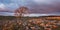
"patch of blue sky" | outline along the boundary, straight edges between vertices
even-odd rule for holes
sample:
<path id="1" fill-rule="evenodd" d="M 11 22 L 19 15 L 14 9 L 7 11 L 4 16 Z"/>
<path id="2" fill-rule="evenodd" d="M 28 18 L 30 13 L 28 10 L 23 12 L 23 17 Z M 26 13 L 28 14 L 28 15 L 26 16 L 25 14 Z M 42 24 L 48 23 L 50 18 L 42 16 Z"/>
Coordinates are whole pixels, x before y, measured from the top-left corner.
<path id="1" fill-rule="evenodd" d="M 9 0 L 3 0 L 2 4 L 3 3 L 5 4 L 9 4 L 13 1 Z"/>

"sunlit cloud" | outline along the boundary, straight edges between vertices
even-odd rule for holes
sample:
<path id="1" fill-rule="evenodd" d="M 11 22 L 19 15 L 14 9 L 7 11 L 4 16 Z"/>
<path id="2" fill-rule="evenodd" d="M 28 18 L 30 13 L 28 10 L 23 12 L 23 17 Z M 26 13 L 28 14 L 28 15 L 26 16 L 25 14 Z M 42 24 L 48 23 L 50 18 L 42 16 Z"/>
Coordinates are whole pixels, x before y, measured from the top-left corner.
<path id="1" fill-rule="evenodd" d="M 6 9 L 6 6 L 5 5 L 1 3 L 0 6 L 0 10 L 2 10 Z"/>

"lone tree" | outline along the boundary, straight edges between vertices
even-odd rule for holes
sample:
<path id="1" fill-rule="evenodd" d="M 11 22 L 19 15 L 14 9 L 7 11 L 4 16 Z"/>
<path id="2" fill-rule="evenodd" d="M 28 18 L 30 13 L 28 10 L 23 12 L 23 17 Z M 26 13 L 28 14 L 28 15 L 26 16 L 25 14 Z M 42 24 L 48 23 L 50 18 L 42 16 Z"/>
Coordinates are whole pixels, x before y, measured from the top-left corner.
<path id="1" fill-rule="evenodd" d="M 19 19 L 25 15 L 23 14 L 28 14 L 28 8 L 23 6 L 24 7 L 20 7 L 13 12 L 15 12 L 14 16 L 15 14 L 15 17 Z"/>

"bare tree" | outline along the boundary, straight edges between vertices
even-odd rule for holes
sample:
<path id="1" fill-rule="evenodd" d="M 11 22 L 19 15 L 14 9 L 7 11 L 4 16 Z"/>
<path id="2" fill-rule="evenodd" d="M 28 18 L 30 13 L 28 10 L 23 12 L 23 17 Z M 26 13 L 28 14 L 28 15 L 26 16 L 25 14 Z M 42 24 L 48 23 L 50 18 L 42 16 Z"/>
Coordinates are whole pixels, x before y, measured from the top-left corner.
<path id="1" fill-rule="evenodd" d="M 20 18 L 24 16 L 24 14 L 28 14 L 28 8 L 23 6 L 24 7 L 19 7 L 19 8 L 15 10 L 15 16 L 16 18 Z"/>

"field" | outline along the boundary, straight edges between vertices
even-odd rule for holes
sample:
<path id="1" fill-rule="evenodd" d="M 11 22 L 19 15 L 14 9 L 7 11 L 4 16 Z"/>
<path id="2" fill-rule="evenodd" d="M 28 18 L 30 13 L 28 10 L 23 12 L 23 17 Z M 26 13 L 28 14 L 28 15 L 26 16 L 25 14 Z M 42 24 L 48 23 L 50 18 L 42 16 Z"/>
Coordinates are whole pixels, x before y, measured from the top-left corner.
<path id="1" fill-rule="evenodd" d="M 13 16 L 0 16 L 0 30 L 60 30 L 60 16 L 47 16 L 35 17 L 25 17 L 17 18 Z"/>

